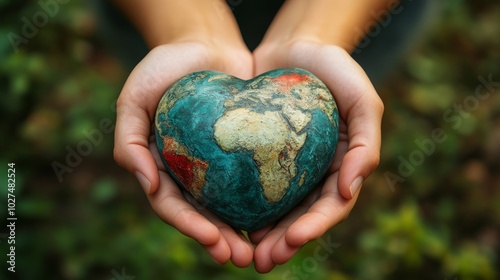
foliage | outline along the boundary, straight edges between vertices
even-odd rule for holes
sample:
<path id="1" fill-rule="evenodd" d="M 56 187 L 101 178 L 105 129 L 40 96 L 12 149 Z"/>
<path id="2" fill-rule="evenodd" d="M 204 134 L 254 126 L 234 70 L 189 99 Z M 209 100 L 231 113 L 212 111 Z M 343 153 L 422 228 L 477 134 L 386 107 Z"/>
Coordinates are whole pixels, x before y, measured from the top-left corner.
<path id="1" fill-rule="evenodd" d="M 7 162 L 16 162 L 16 252 L 17 260 L 15 277 L 2 266 L 2 273 L 13 279 L 116 279 L 123 272 L 138 279 L 462 279 L 495 279 L 499 278 L 500 194 L 500 104 L 498 83 L 490 93 L 483 87 L 481 100 L 475 93 L 482 79 L 500 81 L 500 39 L 500 5 L 495 0 L 467 1 L 448 1 L 422 42 L 408 54 L 392 76 L 378 90 L 386 105 L 381 165 L 365 184 L 357 205 L 347 221 L 335 227 L 321 239 L 306 245 L 295 258 L 267 275 L 258 275 L 252 268 L 240 269 L 229 264 L 222 266 L 215 264 L 201 246 L 160 221 L 153 212 L 134 178 L 116 166 L 112 158 L 113 134 L 99 125 L 115 118 L 114 103 L 127 74 L 110 51 L 106 50 L 96 34 L 96 18 L 85 2 L 75 0 L 60 6 L 60 10 L 31 38 L 15 52 L 7 35 L 11 32 L 22 34 L 23 17 L 31 19 L 40 8 L 36 1 L 16 1 L 2 0 L 0 4 L 2 11 L 0 30 L 0 128 L 2 132 L 0 164 L 4 183 Z M 328 252 L 328 258 L 322 261 L 315 254 L 326 240 L 332 240 L 340 246 Z M 430 145 L 435 129 L 442 129 L 442 142 L 433 141 L 435 149 L 422 150 L 422 142 Z M 59 180 L 53 167 L 55 161 L 69 167 Z M 71 154 L 86 145 L 91 149 L 78 161 Z M 413 171 L 401 172 L 402 159 L 409 161 Z M 3 265 L 7 244 L 3 239 L 0 245 Z M 6 201 L 7 189 L 0 190 L 2 201 Z M 7 220 L 2 209 L 0 219 Z"/>

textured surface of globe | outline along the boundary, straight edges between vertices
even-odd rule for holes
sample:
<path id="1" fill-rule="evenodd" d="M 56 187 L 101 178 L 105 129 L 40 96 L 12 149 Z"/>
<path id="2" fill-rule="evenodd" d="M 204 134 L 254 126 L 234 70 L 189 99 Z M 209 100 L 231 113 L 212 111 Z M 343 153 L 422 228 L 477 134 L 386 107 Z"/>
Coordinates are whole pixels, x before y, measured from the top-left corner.
<path id="1" fill-rule="evenodd" d="M 280 218 L 304 198 L 319 183 L 331 164 L 338 140 L 339 119 L 337 106 L 327 87 L 316 77 L 309 72 L 296 68 L 285 68 L 271 71 L 247 81 L 222 73 L 213 71 L 202 71 L 189 74 L 181 78 L 168 89 L 160 102 L 156 113 L 155 130 L 158 149 L 168 172 L 179 185 L 190 193 L 202 206 L 206 207 L 232 226 L 249 231 L 254 231 Z"/>

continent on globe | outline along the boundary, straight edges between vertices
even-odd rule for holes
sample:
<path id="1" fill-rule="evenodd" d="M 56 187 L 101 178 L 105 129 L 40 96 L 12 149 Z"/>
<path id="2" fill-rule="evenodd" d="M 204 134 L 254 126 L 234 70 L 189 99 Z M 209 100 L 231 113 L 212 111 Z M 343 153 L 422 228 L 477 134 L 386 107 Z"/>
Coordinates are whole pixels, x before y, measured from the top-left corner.
<path id="1" fill-rule="evenodd" d="M 205 174 L 208 167 L 208 163 L 195 158 L 189 155 L 189 151 L 187 149 L 174 139 L 167 136 L 168 137 L 164 137 L 164 147 L 162 151 L 162 155 L 172 172 L 176 175 L 183 185 L 195 198 L 200 199 L 201 197 L 201 189 L 205 183 Z"/>
<path id="2" fill-rule="evenodd" d="M 270 204 L 280 200 L 289 188 L 289 181 L 296 176 L 297 172 L 295 165 L 295 157 L 305 142 L 306 136 L 306 132 L 299 135 L 294 132 L 288 125 L 285 119 L 277 112 L 268 111 L 263 113 L 259 113 L 253 112 L 245 108 L 239 108 L 228 112 L 216 122 L 214 134 L 216 140 L 223 150 L 230 152 L 243 148 L 253 152 L 253 158 L 256 162 L 259 173 L 259 181 L 261 185 L 265 196 Z"/>
<path id="3" fill-rule="evenodd" d="M 270 71 L 247 81 L 216 71 L 202 71 L 189 74 L 181 78 L 166 91 L 157 108 L 155 126 L 157 144 L 163 162 L 168 172 L 180 187 L 188 191 L 197 200 L 232 226 L 245 230 L 254 231 L 280 218 L 312 191 L 326 173 L 333 159 L 338 139 L 339 119 L 337 106 L 327 87 L 309 71 L 296 68 L 290 69 L 286 68 Z"/>

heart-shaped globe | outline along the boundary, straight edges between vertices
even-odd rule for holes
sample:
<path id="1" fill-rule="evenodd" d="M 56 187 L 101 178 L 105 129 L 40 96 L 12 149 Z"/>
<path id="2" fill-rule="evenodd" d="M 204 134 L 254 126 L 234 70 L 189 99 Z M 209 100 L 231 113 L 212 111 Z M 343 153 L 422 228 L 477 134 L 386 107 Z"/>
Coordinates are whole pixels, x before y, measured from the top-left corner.
<path id="1" fill-rule="evenodd" d="M 279 219 L 296 205 L 316 187 L 327 171 L 333 159 L 338 139 L 339 120 L 337 106 L 329 90 L 318 78 L 306 70 L 295 68 L 284 68 L 267 72 L 247 81 L 217 71 L 201 71 L 188 74 L 177 81 L 166 91 L 157 108 L 155 126 L 156 141 L 163 162 L 171 177 L 200 203 L 233 227 L 249 231 L 254 231 Z"/>

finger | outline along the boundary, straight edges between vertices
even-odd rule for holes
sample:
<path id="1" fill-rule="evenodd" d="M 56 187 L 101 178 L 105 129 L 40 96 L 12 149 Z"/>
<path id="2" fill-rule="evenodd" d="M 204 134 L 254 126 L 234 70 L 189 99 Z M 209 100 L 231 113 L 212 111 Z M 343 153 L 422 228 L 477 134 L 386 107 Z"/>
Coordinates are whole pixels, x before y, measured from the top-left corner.
<path id="1" fill-rule="evenodd" d="M 222 221 L 217 216 L 207 209 L 198 203 L 194 202 L 196 209 L 204 216 L 213 224 L 218 228 L 223 238 L 227 243 L 229 247 L 230 251 L 230 258 L 233 264 L 238 267 L 246 267 L 250 265 L 252 261 L 254 249 L 252 245 L 246 238 L 241 231 L 234 229 Z"/>
<path id="2" fill-rule="evenodd" d="M 131 173 L 135 175 L 147 195 L 155 192 L 159 184 L 158 168 L 156 162 L 149 149 L 148 139 L 150 132 L 150 121 L 146 113 L 140 108 L 131 106 L 127 103 L 117 102 L 117 119 L 115 131 L 114 157 L 116 162 Z"/>
<path id="3" fill-rule="evenodd" d="M 202 245 L 205 249 L 209 253 L 211 257 L 217 264 L 222 265 L 226 263 L 230 260 L 231 254 L 231 250 L 228 244 L 224 238 L 221 238 L 219 241 L 213 244 L 209 245 Z"/>
<path id="4" fill-rule="evenodd" d="M 289 233 L 291 225 L 295 224 L 297 220 L 308 212 L 311 206 L 315 204 L 318 199 L 319 199 L 322 192 L 322 188 L 318 187 L 309 195 L 289 214 L 286 217 L 282 222 L 283 226 L 286 230 L 275 243 L 271 251 L 271 258 L 274 264 L 283 264 L 289 261 L 309 240 L 305 240 L 303 243 L 297 244 L 292 244 L 288 243 L 286 237 Z M 323 185 L 324 181 L 323 180 L 320 184 L 321 187 Z"/>
<path id="5" fill-rule="evenodd" d="M 327 174 L 327 176 L 339 171 L 342 161 L 345 155 L 348 151 L 348 144 L 347 127 L 343 121 L 344 120 L 340 120 L 339 136 L 337 144 L 333 161 L 331 165 Z"/>
<path id="6" fill-rule="evenodd" d="M 117 163 L 124 168 L 135 175 L 146 193 L 151 194 L 155 193 L 159 185 L 158 169 L 155 160 L 148 148 L 149 140 L 155 109 L 164 90 L 170 85 L 171 81 L 166 78 L 161 80 L 158 62 L 152 61 L 151 57 L 155 53 L 151 53 L 144 60 L 139 63 L 128 78 L 117 102 L 117 119 L 115 131 L 115 139 L 114 156 Z"/>
<path id="7" fill-rule="evenodd" d="M 260 273 L 267 273 L 273 269 L 276 265 L 271 258 L 271 251 L 274 245 L 283 233 L 285 232 L 286 228 L 280 227 L 278 226 L 269 232 L 260 242 L 255 249 L 254 256 L 254 266 L 256 270 Z"/>
<path id="8" fill-rule="evenodd" d="M 233 229 L 228 226 L 224 227 L 220 227 L 221 234 L 225 239 L 229 245 L 231 252 L 231 260 L 234 265 L 241 268 L 249 266 L 253 260 L 254 248 L 244 236 L 243 234 L 237 232 Z"/>
<path id="9" fill-rule="evenodd" d="M 257 244 L 260 243 L 267 233 L 275 227 L 276 223 L 272 223 L 272 224 L 266 226 L 254 232 L 248 234 L 250 240 L 253 244 Z"/>
<path id="10" fill-rule="evenodd" d="M 223 243 L 220 232 L 216 226 L 209 221 L 202 215 L 196 211 L 194 207 L 186 201 L 180 190 L 171 178 L 166 173 L 160 172 L 161 188 L 153 195 L 148 196 L 151 205 L 157 214 L 163 221 L 172 226 L 185 235 L 197 240 L 200 244 L 208 246 L 215 245 L 220 241 Z M 227 257 L 229 260 L 229 246 L 219 245 L 214 247 L 222 251 L 227 251 Z"/>
<path id="11" fill-rule="evenodd" d="M 261 273 L 266 273 L 270 271 L 278 264 L 274 262 L 272 256 L 272 251 L 274 247 L 279 240 L 284 234 L 289 226 L 300 214 L 299 212 L 306 211 L 298 207 L 291 212 L 271 230 L 264 236 L 255 249 L 254 258 L 254 265 L 256 270 Z"/>
<path id="12" fill-rule="evenodd" d="M 156 143 L 157 142 L 153 139 L 150 139 L 149 148 L 150 151 L 154 159 L 156 164 L 159 171 L 167 172 L 167 170 L 162 161 L 160 153 L 158 150 Z"/>
<path id="13" fill-rule="evenodd" d="M 354 104 L 347 104 L 348 108 L 345 114 L 345 118 L 347 125 L 348 151 L 345 155 L 340 166 L 338 186 L 339 191 L 344 198 L 349 199 L 353 198 L 359 191 L 365 179 L 375 170 L 379 163 L 380 159 L 381 135 L 381 126 L 383 111 L 383 104 L 370 83 L 366 83 L 362 88 L 352 87 L 352 95 L 360 96 Z"/>
<path id="14" fill-rule="evenodd" d="M 353 207 L 357 198 L 357 193 L 353 199 L 347 200 L 342 197 L 338 192 L 337 185 L 337 173 L 335 173 L 326 180 L 322 190 L 321 197 L 309 208 L 308 212 L 303 215 L 294 222 L 289 228 L 285 236 L 287 244 L 292 247 L 300 246 L 305 243 L 314 240 L 318 238 L 335 225 L 346 219 Z"/>
<path id="15" fill-rule="evenodd" d="M 308 208 L 312 205 L 319 195 L 321 189 L 317 188 L 288 214 L 280 220 L 276 226 L 266 234 L 257 246 L 255 250 L 254 262 L 256 270 L 262 273 L 266 273 L 270 271 L 278 264 L 282 264 L 289 260 L 300 248 L 303 244 L 300 245 L 295 248 L 285 248 L 285 250 L 279 249 L 275 250 L 275 246 L 283 239 L 284 241 L 284 235 L 290 225 L 294 223 L 300 216 L 307 212 Z M 276 255 L 283 253 L 283 256 L 278 256 Z"/>
<path id="16" fill-rule="evenodd" d="M 274 263 L 278 265 L 284 264 L 290 260 L 302 247 L 303 246 L 291 246 L 291 245 L 287 243 L 286 238 L 285 239 L 283 234 L 278 240 L 274 246 L 271 252 L 271 258 L 273 262 Z"/>

